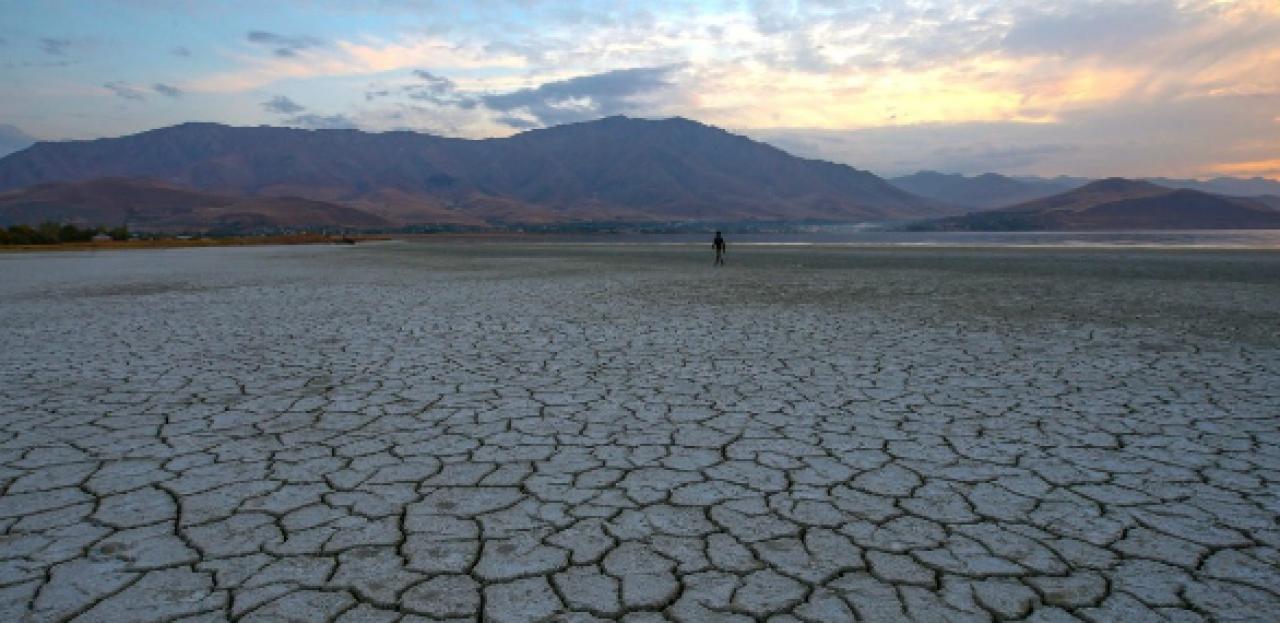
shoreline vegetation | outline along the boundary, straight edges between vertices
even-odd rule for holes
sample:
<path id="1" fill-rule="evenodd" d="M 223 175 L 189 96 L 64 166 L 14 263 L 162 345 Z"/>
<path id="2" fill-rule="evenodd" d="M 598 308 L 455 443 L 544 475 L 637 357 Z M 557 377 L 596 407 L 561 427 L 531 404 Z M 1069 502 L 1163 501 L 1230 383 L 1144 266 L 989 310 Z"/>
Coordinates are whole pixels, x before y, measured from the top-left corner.
<path id="1" fill-rule="evenodd" d="M 737 244 L 749 246 L 792 245 L 854 247 L 866 249 L 886 249 L 935 246 L 953 249 L 999 247 L 1010 249 L 1035 248 L 1088 251 L 1105 249 L 1134 251 L 1143 249 L 1196 251 L 1231 250 L 1280 251 L 1277 239 L 1257 240 L 1196 240 L 1195 233 L 1230 231 L 1222 230 L 1132 230 L 1125 232 L 1085 231 L 1004 231 L 988 233 L 1016 237 L 1004 240 L 968 239 L 963 236 L 984 233 L 955 230 L 923 230 L 903 227 L 901 223 L 840 223 L 810 222 L 786 222 L 574 223 L 566 225 L 515 225 L 481 228 L 407 228 L 345 232 L 270 230 L 249 231 L 157 232 L 131 232 L 125 227 L 87 227 L 49 222 L 36 226 L 24 225 L 0 226 L 0 252 L 79 251 L 285 245 L 353 244 L 377 241 L 493 242 L 562 242 L 591 244 L 615 240 L 630 244 L 651 242 L 658 244 L 701 244 L 700 240 L 662 240 L 664 236 L 706 235 L 722 229 L 734 236 Z M 954 240 L 893 240 L 878 237 L 914 234 L 956 234 Z M 1054 236 L 1122 236 L 1119 240 L 1066 239 L 1044 243 L 1034 234 Z M 760 238 L 761 234 L 801 235 L 799 240 Z M 1192 237 L 1178 240 L 1180 231 Z"/>
<path id="2" fill-rule="evenodd" d="M 38 226 L 17 225 L 6 228 L 0 227 L 0 252 L 27 252 L 129 249 L 184 248 L 234 246 L 326 244 L 354 244 L 367 241 L 390 240 L 390 235 L 339 235 L 323 233 L 299 233 L 218 235 L 136 234 L 124 227 L 108 228 L 81 228 L 68 224 L 46 223 Z"/>
<path id="3" fill-rule="evenodd" d="M 849 225 L 822 221 L 701 222 L 642 222 L 604 221 L 548 224 L 508 224 L 484 227 L 442 226 L 417 226 L 343 234 L 316 232 L 262 232 L 256 233 L 229 231 L 185 234 L 181 233 L 131 232 L 124 226 L 109 228 L 101 226 L 87 227 L 51 222 L 33 226 L 23 224 L 0 228 L 0 252 L 22 252 L 128 249 L 185 248 L 220 246 L 294 245 L 309 244 L 341 244 L 398 239 L 527 239 L 561 235 L 606 234 L 658 234 L 707 233 L 724 227 L 740 233 L 799 233 L 825 227 Z"/>

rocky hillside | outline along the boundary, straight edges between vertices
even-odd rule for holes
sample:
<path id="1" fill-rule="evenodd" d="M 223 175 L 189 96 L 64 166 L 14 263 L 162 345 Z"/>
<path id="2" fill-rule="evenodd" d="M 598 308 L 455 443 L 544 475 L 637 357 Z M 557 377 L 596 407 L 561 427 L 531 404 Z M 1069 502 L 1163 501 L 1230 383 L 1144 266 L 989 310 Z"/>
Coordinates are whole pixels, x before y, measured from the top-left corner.
<path id="1" fill-rule="evenodd" d="M 1261 200 L 1217 195 L 1189 189 L 1172 189 L 1147 182 L 1117 178 L 1110 178 L 1090 183 L 1075 190 L 1001 209 L 977 212 L 919 223 L 915 229 L 969 231 L 1195 229 L 1239 229 L 1280 228 L 1280 212 Z"/>
<path id="2" fill-rule="evenodd" d="M 378 229 L 391 225 L 385 219 L 350 207 L 295 197 L 236 197 L 189 190 L 154 181 L 124 178 L 106 178 L 82 182 L 59 182 L 38 184 L 19 190 L 0 193 L 0 225 L 33 224 L 49 221 L 89 226 L 111 226 L 126 225 L 135 231 L 244 231 L 290 229 Z"/>
<path id="3" fill-rule="evenodd" d="M 370 133 L 354 130 L 306 130 L 272 127 L 234 127 L 205 123 L 190 123 L 118 138 L 37 144 L 0 160 L 0 191 L 55 181 L 78 181 L 107 177 L 148 178 L 181 187 L 243 197 L 294 196 L 357 207 L 396 224 L 446 223 L 467 224 L 591 220 L 800 220 L 858 221 L 931 217 L 948 212 L 939 202 L 912 195 L 867 172 L 834 163 L 798 158 L 765 144 L 682 118 L 653 120 L 614 117 L 532 131 L 501 139 L 463 140 L 409 132 Z"/>

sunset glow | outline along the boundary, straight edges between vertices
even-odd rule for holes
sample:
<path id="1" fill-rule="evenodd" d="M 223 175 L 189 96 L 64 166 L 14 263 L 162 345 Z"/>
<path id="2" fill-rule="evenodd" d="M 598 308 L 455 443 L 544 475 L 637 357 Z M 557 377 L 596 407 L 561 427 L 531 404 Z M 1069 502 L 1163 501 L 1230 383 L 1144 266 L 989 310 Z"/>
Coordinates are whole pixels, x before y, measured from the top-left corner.
<path id="1" fill-rule="evenodd" d="M 996 167 L 978 157 L 960 163 L 949 145 L 916 139 L 909 155 L 876 156 L 856 147 L 872 132 L 918 137 L 923 126 L 956 140 L 1008 151 L 1052 144 L 1057 147 L 1006 172 L 1202 176 L 1234 171 L 1274 176 L 1280 133 L 1280 6 L 1269 1 L 1007 2 L 980 0 L 919 2 L 904 6 L 867 3 L 622 3 L 604 14 L 589 3 L 495 2 L 466 6 L 410 0 L 357 9 L 340 2 L 282 2 L 265 11 L 243 2 L 161 4 L 65 1 L 0 4 L 0 48 L 6 53 L 0 76 L 18 89 L 0 102 L 0 122 L 41 140 L 113 136 L 189 120 L 378 130 L 409 129 L 461 137 L 504 136 L 521 130 L 617 114 L 652 117 L 679 115 L 760 137 L 782 137 L 788 148 L 888 173 L 943 166 L 967 173 Z M 801 138 L 819 135 L 824 148 L 805 152 Z M 293 102 L 297 109 L 264 105 L 272 101 Z"/>

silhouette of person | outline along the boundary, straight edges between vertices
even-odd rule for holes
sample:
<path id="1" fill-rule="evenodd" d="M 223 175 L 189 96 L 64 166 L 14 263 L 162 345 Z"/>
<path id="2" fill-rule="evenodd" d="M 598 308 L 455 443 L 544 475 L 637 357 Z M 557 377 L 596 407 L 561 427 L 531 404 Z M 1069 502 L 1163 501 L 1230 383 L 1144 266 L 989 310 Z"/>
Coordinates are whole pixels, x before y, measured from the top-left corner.
<path id="1" fill-rule="evenodd" d="M 722 236 L 720 231 L 716 231 L 714 240 L 713 241 L 713 248 L 715 252 L 715 266 L 721 266 L 725 264 L 723 257 L 726 251 L 726 243 Z"/>

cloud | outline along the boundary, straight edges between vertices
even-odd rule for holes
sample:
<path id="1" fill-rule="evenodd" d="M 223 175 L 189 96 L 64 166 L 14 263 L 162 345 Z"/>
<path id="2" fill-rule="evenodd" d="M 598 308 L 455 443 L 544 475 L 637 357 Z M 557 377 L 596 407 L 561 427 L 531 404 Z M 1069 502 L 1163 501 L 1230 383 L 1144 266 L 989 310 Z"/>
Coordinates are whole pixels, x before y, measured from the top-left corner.
<path id="1" fill-rule="evenodd" d="M 281 114 L 292 114 L 299 113 L 307 108 L 295 102 L 286 96 L 280 95 L 261 103 L 262 108 L 269 112 Z"/>
<path id="2" fill-rule="evenodd" d="M 1134 3 L 1107 2 L 1052 5 L 1046 13 L 1038 6 L 1035 11 L 1024 10 L 1015 14 L 1013 25 L 1002 39 L 1001 46 L 1007 51 L 1022 54 L 1094 55 L 1110 50 L 1126 49 L 1169 33 L 1186 25 L 1187 16 L 1179 13 L 1175 6 L 1167 2 L 1146 1 Z"/>
<path id="3" fill-rule="evenodd" d="M 532 129 L 540 127 L 539 123 L 532 120 L 510 115 L 500 115 L 495 119 L 497 122 L 515 129 L 521 130 Z"/>
<path id="4" fill-rule="evenodd" d="M 242 92 L 260 88 L 285 79 L 298 80 L 370 75 L 426 65 L 441 68 L 497 73 L 526 68 L 526 60 L 512 53 L 489 53 L 481 45 L 465 42 L 457 43 L 434 37 L 424 37 L 414 34 L 395 42 L 377 40 L 358 43 L 342 40 L 310 50 L 306 55 L 273 55 L 269 56 L 229 54 L 229 58 L 237 63 L 234 68 L 195 78 L 185 84 L 188 91 L 213 92 Z"/>
<path id="5" fill-rule="evenodd" d="M 371 84 L 365 92 L 365 100 L 369 101 L 396 96 L 402 96 L 412 100 L 442 106 L 460 107 L 466 109 L 474 108 L 477 103 L 475 97 L 461 92 L 454 81 L 446 77 L 434 74 L 426 70 L 418 69 L 411 72 L 416 79 L 413 83 L 390 86 L 379 84 Z"/>
<path id="6" fill-rule="evenodd" d="M 483 110 L 491 122 L 507 128 L 526 129 L 632 112 L 650 112 L 656 109 L 651 105 L 654 96 L 675 87 L 670 76 L 681 66 L 669 65 L 614 70 L 546 82 L 538 86 L 504 91 L 489 90 L 474 82 L 470 89 L 464 90 L 453 79 L 422 69 L 413 70 L 411 74 L 415 80 L 407 84 L 371 84 L 364 93 L 366 101 L 401 97 L 424 104 L 441 113 L 447 110 Z"/>
<path id="7" fill-rule="evenodd" d="M 1237 176 L 1266 176 L 1280 180 L 1280 157 L 1267 159 L 1238 162 L 1230 162 L 1213 165 L 1211 169 L 1214 173 Z"/>
<path id="8" fill-rule="evenodd" d="M 24 149 L 34 143 L 36 139 L 27 134 L 18 127 L 8 124 L 0 124 L 0 156 Z"/>
<path id="9" fill-rule="evenodd" d="M 169 97 L 175 98 L 180 97 L 184 94 L 182 90 L 177 87 L 162 83 L 155 83 L 151 88 L 157 93 Z"/>
<path id="10" fill-rule="evenodd" d="M 930 170 L 971 175 L 988 172 L 1046 174 L 1076 171 L 1063 167 L 1083 151 L 1081 144 L 1072 142 L 1069 133 L 1043 132 L 1043 125 L 1011 122 L 980 122 L 959 124 L 931 124 L 915 126 L 894 126 L 856 130 L 746 130 L 746 134 L 800 156 L 846 163 L 884 175 L 908 174 L 920 170 Z"/>
<path id="11" fill-rule="evenodd" d="M 469 107 L 455 106 L 444 106 L 412 100 L 396 101 L 381 102 L 376 106 L 365 106 L 352 109 L 346 115 L 361 129 L 381 131 L 411 130 L 445 136 L 465 136 L 486 137 L 505 136 L 513 133 L 513 126 L 497 121 L 493 112 L 479 105 Z"/>
<path id="12" fill-rule="evenodd" d="M 819 2 L 797 3 L 756 2 L 752 6 L 753 23 L 746 51 L 754 60 L 780 71 L 820 73 L 901 69 L 925 70 L 986 53 L 995 48 L 1009 19 L 1005 5 L 1015 5 L 1019 2 L 927 2 L 858 3 Z"/>
<path id="13" fill-rule="evenodd" d="M 354 121 L 344 115 L 339 114 L 333 115 L 321 115 L 308 113 L 294 116 L 285 120 L 285 125 L 309 129 L 353 129 L 358 126 Z"/>
<path id="14" fill-rule="evenodd" d="M 341 114 L 327 115 L 305 112 L 307 108 L 285 96 L 280 95 L 273 98 L 261 104 L 262 108 L 270 112 L 289 116 L 282 121 L 283 125 L 308 129 L 349 129 L 356 128 L 357 124 L 350 118 Z"/>
<path id="15" fill-rule="evenodd" d="M 413 89 L 408 96 L 414 99 L 421 99 L 431 101 L 435 101 L 453 94 L 456 88 L 455 83 L 447 77 L 437 76 L 425 70 L 414 70 L 412 74 L 423 80 L 425 84 Z"/>
<path id="16" fill-rule="evenodd" d="M 170 53 L 175 56 L 184 57 L 191 57 L 192 53 L 190 49 L 184 46 L 176 46 L 170 49 Z"/>
<path id="17" fill-rule="evenodd" d="M 1204 177 L 1223 174 L 1265 174 L 1276 157 L 1275 145 L 1280 145 L 1280 125 L 1272 120 L 1280 103 L 1280 95 L 1201 98 L 1150 102 L 1139 101 L 1065 113 L 1054 124 L 1003 121 L 938 123 L 856 129 L 744 129 L 744 133 L 799 155 L 842 162 L 890 176 L 926 169 L 967 174 L 990 172 L 1043 175 Z"/>
<path id="18" fill-rule="evenodd" d="M 378 41 L 370 43 L 358 43 L 344 40 L 336 42 L 340 55 L 337 61 L 351 73 L 373 73 L 426 65 L 438 68 L 495 70 L 502 69 L 520 69 L 529 66 L 525 58 L 509 51 L 495 51 L 484 45 L 469 41 L 452 41 L 436 37 L 411 36 L 394 42 Z"/>
<path id="19" fill-rule="evenodd" d="M 306 36 L 287 36 L 265 31 L 255 31 L 248 32 L 246 37 L 249 42 L 264 46 L 272 49 L 275 56 L 282 57 L 295 57 L 300 51 L 321 46 L 324 42 L 316 37 Z"/>
<path id="20" fill-rule="evenodd" d="M 137 87 L 127 82 L 121 81 L 112 81 L 103 84 L 103 86 L 116 96 L 128 100 L 141 101 L 145 99 L 145 95 L 143 91 Z"/>
<path id="21" fill-rule="evenodd" d="M 66 38 L 54 38 L 46 37 L 39 40 L 40 49 L 47 54 L 52 55 L 64 55 L 67 50 L 71 45 L 72 41 Z"/>
<path id="22" fill-rule="evenodd" d="M 1078 146 L 1068 143 L 1042 144 L 992 144 L 985 142 L 976 142 L 971 144 L 940 147 L 930 150 L 929 157 L 945 170 L 966 170 L 983 169 L 991 171 L 1002 171 L 1019 170 L 1034 166 L 1052 158 L 1079 150 Z"/>
<path id="23" fill-rule="evenodd" d="M 353 121 L 363 128 L 411 127 L 470 137 L 507 135 L 516 130 L 619 114 L 650 116 L 682 115 L 719 126 L 775 135 L 824 157 L 889 170 L 911 167 L 980 171 L 1006 167 L 1024 172 L 1197 174 L 1218 166 L 1266 167 L 1275 158 L 1277 105 L 1265 114 L 1266 128 L 1256 124 L 1258 101 L 1275 102 L 1280 86 L 1280 7 L 1275 0 L 917 0 L 906 2 L 839 0 L 619 3 L 549 3 L 538 0 L 480 0 L 456 10 L 435 0 L 385 0 L 354 7 L 338 0 L 306 0 L 269 12 L 280 19 L 234 30 L 237 46 L 199 48 L 201 60 L 178 85 L 187 94 L 216 94 L 199 101 L 227 103 L 214 114 L 228 121 L 252 123 L 260 119 L 327 127 Z M 110 133 L 154 123 L 138 105 L 126 122 L 73 101 L 57 79 L 33 73 L 21 105 L 0 101 L 4 113 L 39 118 L 44 105 L 69 113 L 31 126 L 51 135 Z M 27 39 L 33 58 L 0 61 L 0 72 L 80 59 L 84 47 L 127 38 L 114 31 L 98 39 L 68 32 L 69 39 Z M 136 94 L 159 101 L 155 81 L 172 79 L 158 67 L 148 77 L 144 63 L 123 74 L 137 81 Z M 309 108 L 287 99 L 279 111 L 261 100 L 283 92 L 308 93 Z M 126 61 L 103 54 L 96 64 Z"/>
<path id="24" fill-rule="evenodd" d="M 479 96 L 479 100 L 488 108 L 504 114 L 498 119 L 512 127 L 529 127 L 530 123 L 549 125 L 571 122 L 636 111 L 643 107 L 638 98 L 672 87 L 669 77 L 678 67 L 674 66 L 621 69 L 545 83 L 537 87 L 521 89 L 512 92 Z"/>

